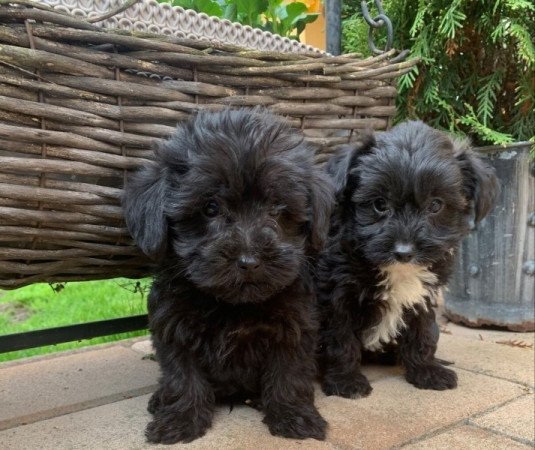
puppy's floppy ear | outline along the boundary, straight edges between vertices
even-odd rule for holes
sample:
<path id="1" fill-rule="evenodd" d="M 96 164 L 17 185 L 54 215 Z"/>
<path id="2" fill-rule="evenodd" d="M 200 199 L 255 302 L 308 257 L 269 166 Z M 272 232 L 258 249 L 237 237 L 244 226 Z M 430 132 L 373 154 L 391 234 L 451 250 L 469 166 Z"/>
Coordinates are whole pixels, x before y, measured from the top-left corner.
<path id="1" fill-rule="evenodd" d="M 165 212 L 166 195 L 168 191 L 171 175 L 183 175 L 188 169 L 186 152 L 181 144 L 182 139 L 185 128 L 181 127 L 169 140 L 161 142 L 155 152 L 155 161 L 148 164 L 129 178 L 122 195 L 122 203 L 126 224 L 137 245 L 145 254 L 154 259 L 163 256 L 167 249 L 168 224 Z"/>
<path id="2" fill-rule="evenodd" d="M 333 181 L 337 199 L 339 200 L 344 197 L 344 194 L 348 188 L 352 188 L 351 175 L 351 171 L 357 166 L 359 157 L 365 154 L 370 153 L 372 148 L 377 144 L 373 132 L 368 132 L 362 135 L 362 141 L 344 146 L 327 162 L 326 171 Z"/>
<path id="3" fill-rule="evenodd" d="M 310 183 L 310 206 L 309 229 L 309 234 L 310 248 L 315 252 L 319 252 L 323 247 L 329 231 L 331 213 L 334 207 L 334 187 L 330 178 L 319 169 L 314 167 Z"/>
<path id="4" fill-rule="evenodd" d="M 487 164 L 470 149 L 466 141 L 455 142 L 455 156 L 461 169 L 463 181 L 463 189 L 465 197 L 472 204 L 474 216 L 475 224 L 478 224 L 492 209 L 500 192 L 500 188 L 498 179 L 493 168 Z"/>
<path id="5" fill-rule="evenodd" d="M 166 187 L 166 179 L 165 172 L 158 164 L 151 164 L 131 176 L 125 187 L 122 198 L 122 205 L 127 226 L 138 247 L 147 255 L 152 258 L 157 258 L 165 252 L 167 237 L 167 223 L 164 213 L 164 207 Z"/>

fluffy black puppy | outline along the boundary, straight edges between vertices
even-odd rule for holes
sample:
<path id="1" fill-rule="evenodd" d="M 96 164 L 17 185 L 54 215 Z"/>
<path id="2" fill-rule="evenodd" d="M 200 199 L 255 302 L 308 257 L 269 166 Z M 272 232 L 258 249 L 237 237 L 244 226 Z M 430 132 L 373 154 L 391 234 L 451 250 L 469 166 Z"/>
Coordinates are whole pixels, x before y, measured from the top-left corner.
<path id="1" fill-rule="evenodd" d="M 319 324 L 307 258 L 320 250 L 327 235 L 334 194 L 329 178 L 313 166 L 313 153 L 300 134 L 269 113 L 260 111 L 228 110 L 218 113 L 202 113 L 190 122 L 180 126 L 174 135 L 157 149 L 155 161 L 131 178 L 126 186 L 123 203 L 127 225 L 139 247 L 159 262 L 149 299 L 149 318 L 152 337 L 162 374 L 159 387 L 150 400 L 148 409 L 155 416 L 145 431 L 148 441 L 161 443 L 188 442 L 202 436 L 211 425 L 215 402 L 220 400 L 253 399 L 265 413 L 264 420 L 272 434 L 288 437 L 325 439 L 326 423 L 314 406 L 313 381 L 316 375 L 315 352 Z"/>
<path id="2" fill-rule="evenodd" d="M 446 134 L 414 121 L 401 124 L 387 132 L 368 136 L 362 145 L 346 149 L 328 162 L 327 170 L 335 181 L 338 204 L 327 246 L 318 264 L 318 294 L 322 312 L 320 359 L 323 391 L 328 395 L 355 397 L 368 395 L 373 389 L 359 369 L 363 352 L 382 352 L 400 359 L 406 370 L 406 379 L 418 388 L 441 390 L 457 387 L 456 373 L 442 366 L 435 358 L 439 333 L 431 303 L 439 288 L 445 285 L 451 272 L 456 248 L 469 230 L 472 217 L 478 222 L 492 209 L 499 186 L 494 171 L 472 153 L 465 142 L 454 141 Z"/>

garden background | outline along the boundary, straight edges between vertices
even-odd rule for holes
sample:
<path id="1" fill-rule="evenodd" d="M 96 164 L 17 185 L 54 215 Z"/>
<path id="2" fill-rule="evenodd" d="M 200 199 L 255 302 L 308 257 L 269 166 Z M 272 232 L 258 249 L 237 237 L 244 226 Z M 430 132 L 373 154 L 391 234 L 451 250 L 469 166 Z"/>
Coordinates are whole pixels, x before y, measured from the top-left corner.
<path id="1" fill-rule="evenodd" d="M 394 27 L 394 48 L 410 49 L 412 56 L 422 59 L 418 66 L 399 80 L 400 92 L 397 101 L 398 111 L 397 122 L 409 118 L 420 118 L 435 127 L 468 137 L 477 145 L 510 143 L 517 141 L 535 141 L 535 7 L 530 0 L 384 0 L 383 6 Z M 141 280 L 111 279 L 113 280 L 58 284 L 37 284 L 12 291 L 0 291 L 0 335 L 145 313 L 150 278 Z M 173 5 L 189 8 L 298 39 L 307 26 L 317 20 L 322 11 L 322 5 L 318 0 L 291 2 L 280 0 L 174 0 Z M 367 43 L 368 27 L 362 16 L 359 1 L 344 1 L 342 11 L 342 48 L 344 53 L 359 52 L 366 56 L 370 54 Z M 120 339 L 147 333 L 136 332 L 4 354 L 0 355 L 0 361 Z M 378 47 L 384 46 L 385 38 L 378 29 L 374 34 Z M 368 1 L 369 6 L 374 17 L 373 2 Z"/>

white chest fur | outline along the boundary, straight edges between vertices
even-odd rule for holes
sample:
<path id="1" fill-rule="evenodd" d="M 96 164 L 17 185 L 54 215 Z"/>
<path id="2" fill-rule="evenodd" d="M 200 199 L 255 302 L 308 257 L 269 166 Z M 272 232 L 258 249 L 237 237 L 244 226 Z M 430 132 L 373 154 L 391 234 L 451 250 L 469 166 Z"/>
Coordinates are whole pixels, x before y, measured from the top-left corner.
<path id="1" fill-rule="evenodd" d="M 405 309 L 412 309 L 419 304 L 426 308 L 425 296 L 433 295 L 426 286 L 437 281 L 436 276 L 425 267 L 420 265 L 397 263 L 381 268 L 382 281 L 378 284 L 379 292 L 379 299 L 385 302 L 386 306 L 381 322 L 365 332 L 363 339 L 363 346 L 369 350 L 379 350 L 383 345 L 396 339 L 399 333 L 406 325 L 403 320 L 403 313 Z"/>

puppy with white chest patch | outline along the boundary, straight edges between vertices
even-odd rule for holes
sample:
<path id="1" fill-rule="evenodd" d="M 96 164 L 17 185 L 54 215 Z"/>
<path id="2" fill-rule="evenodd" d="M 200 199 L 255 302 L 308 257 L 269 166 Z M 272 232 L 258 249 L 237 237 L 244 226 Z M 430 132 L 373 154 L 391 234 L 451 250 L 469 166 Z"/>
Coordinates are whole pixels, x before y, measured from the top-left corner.
<path id="1" fill-rule="evenodd" d="M 327 170 L 336 184 L 338 205 L 333 217 L 328 244 L 318 264 L 317 274 L 318 294 L 322 311 L 320 358 L 323 391 L 327 394 L 353 398 L 367 395 L 373 390 L 360 369 L 363 352 L 394 352 L 406 370 L 406 379 L 418 388 L 440 390 L 456 388 L 457 380 L 455 372 L 442 366 L 435 358 L 439 333 L 431 303 L 440 288 L 445 285 L 452 271 L 456 248 L 469 231 L 472 218 L 477 223 L 491 211 L 498 191 L 498 182 L 493 170 L 472 153 L 465 142 L 452 140 L 446 133 L 435 130 L 420 122 L 405 122 L 386 132 L 367 137 L 362 145 L 347 148 L 328 162 Z"/>

